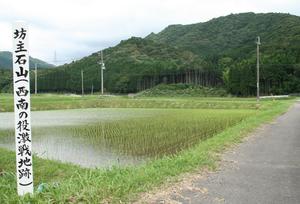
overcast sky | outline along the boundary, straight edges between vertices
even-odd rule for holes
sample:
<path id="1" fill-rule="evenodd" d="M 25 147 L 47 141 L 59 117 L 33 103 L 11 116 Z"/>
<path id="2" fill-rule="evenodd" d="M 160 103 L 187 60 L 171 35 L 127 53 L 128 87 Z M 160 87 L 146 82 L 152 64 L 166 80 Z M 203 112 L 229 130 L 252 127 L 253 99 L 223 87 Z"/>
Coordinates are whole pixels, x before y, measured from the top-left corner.
<path id="1" fill-rule="evenodd" d="M 31 56 L 53 63 L 55 51 L 58 64 L 69 62 L 73 59 L 78 59 L 99 50 L 118 44 L 121 40 L 126 39 L 132 36 L 144 37 L 152 32 L 157 33 L 170 24 L 189 24 L 193 23 L 204 22 L 213 18 L 230 14 L 230 13 L 251 12 L 261 13 L 262 12 L 281 12 L 288 13 L 300 16 L 300 0 L 191 0 L 104 0 L 5 0 L 0 0 L 0 51 L 7 50 L 11 51 L 12 47 L 11 32 L 12 23 L 17 20 L 25 20 L 29 25 L 30 32 L 29 43 Z"/>

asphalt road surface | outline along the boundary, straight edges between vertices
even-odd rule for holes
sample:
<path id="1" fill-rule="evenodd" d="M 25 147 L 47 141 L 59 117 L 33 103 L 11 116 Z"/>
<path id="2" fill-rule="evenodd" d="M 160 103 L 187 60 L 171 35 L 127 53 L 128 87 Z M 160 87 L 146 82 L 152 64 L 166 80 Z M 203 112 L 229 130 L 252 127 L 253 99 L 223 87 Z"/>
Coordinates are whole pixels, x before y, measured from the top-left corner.
<path id="1" fill-rule="evenodd" d="M 168 198 L 159 196 L 155 198 L 155 203 L 207 203 L 250 204 L 300 204 L 300 102 L 297 102 L 288 112 L 278 118 L 270 124 L 266 125 L 258 130 L 244 142 L 232 150 L 224 154 L 222 164 L 220 168 L 217 172 L 211 173 L 203 177 L 192 180 L 188 186 L 184 186 L 180 188 L 179 192 L 172 192 L 167 195 Z"/>

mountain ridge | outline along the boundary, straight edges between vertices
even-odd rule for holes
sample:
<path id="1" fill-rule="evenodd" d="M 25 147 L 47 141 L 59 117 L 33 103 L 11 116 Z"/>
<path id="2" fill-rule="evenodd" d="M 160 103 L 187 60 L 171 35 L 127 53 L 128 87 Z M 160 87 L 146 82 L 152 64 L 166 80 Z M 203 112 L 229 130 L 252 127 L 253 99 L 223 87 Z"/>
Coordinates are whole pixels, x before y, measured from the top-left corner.
<path id="1" fill-rule="evenodd" d="M 248 11 L 248 13 L 232 14 L 216 18 L 206 22 L 184 25 L 177 24 L 168 26 L 157 34 L 151 33 L 144 38 L 134 37 L 121 41 L 118 45 L 103 50 L 106 67 L 104 81 L 105 91 L 116 93 L 128 93 L 141 91 L 161 83 L 182 83 L 225 88 L 230 94 L 247 96 L 256 95 L 256 45 L 255 40 L 258 34 L 261 38 L 260 54 L 261 70 L 261 93 L 266 94 L 284 94 L 296 92 L 300 92 L 300 16 L 278 13 L 265 13 L 256 14 Z M 77 61 L 48 70 L 41 71 L 38 86 L 45 92 L 81 92 L 81 69 L 85 74 L 84 86 L 88 92 L 93 88 L 99 90 L 100 80 L 99 51 Z"/>
<path id="2" fill-rule="evenodd" d="M 299 16 L 282 13 L 260 13 L 256 14 L 252 12 L 246 12 L 248 13 L 232 14 L 212 19 L 206 22 L 183 25 L 177 24 L 168 26 L 160 32 L 156 34 L 151 34 L 145 37 L 147 38 L 159 42 L 167 43 L 171 45 L 180 47 L 201 55 L 207 57 L 207 53 L 220 54 L 231 54 L 230 50 L 237 48 L 243 43 L 250 44 L 249 41 L 254 45 L 256 36 L 260 36 L 262 40 L 262 44 L 267 44 L 275 39 L 270 40 L 271 37 L 277 37 L 272 34 L 285 29 L 290 30 L 287 37 L 289 37 L 299 33 L 299 28 L 300 18 Z M 280 38 L 276 41 L 284 44 L 285 40 L 284 38 Z M 300 39 L 298 39 L 297 44 L 300 45 Z M 271 25 L 275 21 L 276 25 Z M 265 33 L 267 29 L 270 33 Z"/>
<path id="3" fill-rule="evenodd" d="M 0 51 L 0 68 L 3 69 L 11 69 L 12 67 L 12 53 L 9 51 Z M 36 63 L 38 64 L 38 68 L 51 68 L 55 66 L 53 65 L 48 63 L 42 60 L 35 58 L 34 58 L 30 56 L 29 65 L 30 63 L 30 69 L 34 68 Z"/>

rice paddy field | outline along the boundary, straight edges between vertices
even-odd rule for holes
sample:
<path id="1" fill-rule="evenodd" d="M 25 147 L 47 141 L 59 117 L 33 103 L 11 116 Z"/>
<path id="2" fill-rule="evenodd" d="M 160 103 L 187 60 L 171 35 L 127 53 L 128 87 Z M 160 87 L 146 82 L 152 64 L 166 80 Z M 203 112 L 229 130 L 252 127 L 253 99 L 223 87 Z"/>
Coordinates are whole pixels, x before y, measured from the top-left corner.
<path id="1" fill-rule="evenodd" d="M 169 155 L 190 147 L 218 133 L 227 128 L 236 124 L 256 112 L 253 110 L 228 110 L 198 109 L 172 109 L 116 108 L 98 109 L 83 109 L 52 111 L 45 111 L 33 112 L 33 150 L 39 157 L 74 163 L 86 167 L 109 167 L 113 165 L 127 165 L 140 163 L 149 159 L 161 157 L 164 155 Z M 7 148 L 13 150 L 14 146 L 13 117 L 12 113 L 0 114 L 1 121 L 7 121 L 0 125 L 0 147 Z"/>
<path id="2" fill-rule="evenodd" d="M 239 141 L 242 137 L 260 124 L 270 120 L 277 115 L 283 113 L 294 100 L 267 100 L 257 104 L 254 98 L 130 98 L 123 96 L 112 97 L 61 95 L 47 95 L 32 96 L 32 116 L 33 140 L 35 183 L 36 187 L 42 183 L 46 183 L 47 187 L 45 191 L 21 198 L 16 196 L 13 124 L 12 99 L 11 95 L 0 95 L 0 155 L 0 190 L 0 203 L 11 202 L 45 202 L 56 203 L 105 202 L 112 203 L 122 201 L 127 202 L 135 198 L 137 193 L 147 191 L 160 184 L 171 179 L 175 179 L 182 173 L 191 171 L 196 168 L 214 168 L 218 159 L 215 155 L 229 145 Z"/>
<path id="3" fill-rule="evenodd" d="M 37 95 L 32 95 L 32 111 L 43 110 L 54 110 L 84 108 L 165 108 L 173 108 L 180 109 L 184 108 L 197 109 L 206 108 L 219 109 L 256 109 L 256 102 L 254 98 L 242 98 L 220 97 L 181 97 L 173 98 L 161 97 L 139 97 L 115 96 L 107 96 L 87 95 L 83 97 L 79 95 L 69 95 L 47 94 L 41 94 Z M 13 96 L 8 94 L 2 94 L 0 98 L 0 112 L 13 112 Z"/>

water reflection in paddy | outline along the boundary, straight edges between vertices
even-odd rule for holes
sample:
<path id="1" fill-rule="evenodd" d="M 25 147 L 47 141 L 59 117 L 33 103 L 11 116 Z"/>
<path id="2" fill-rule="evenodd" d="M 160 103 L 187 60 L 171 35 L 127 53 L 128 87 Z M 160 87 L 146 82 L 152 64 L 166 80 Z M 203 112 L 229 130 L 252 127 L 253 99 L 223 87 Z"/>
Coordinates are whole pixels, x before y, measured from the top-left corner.
<path id="1" fill-rule="evenodd" d="M 106 148 L 105 145 L 99 146 L 99 142 L 96 146 L 91 141 L 87 141 L 89 138 L 74 136 L 64 128 L 79 127 L 104 122 L 120 120 L 126 120 L 131 118 L 148 117 L 155 115 L 156 111 L 152 110 L 132 109 L 77 109 L 73 110 L 38 111 L 32 113 L 33 145 L 33 152 L 39 157 L 58 160 L 65 162 L 71 162 L 86 167 L 109 167 L 113 165 L 119 165 L 121 166 L 142 163 L 147 157 L 136 157 L 117 154 Z M 0 113 L 0 132 L 2 132 L 0 136 L 0 147 L 4 147 L 9 149 L 14 150 L 15 146 L 13 127 L 14 127 L 14 117 L 13 113 Z"/>
<path id="2" fill-rule="evenodd" d="M 47 111 L 32 112 L 33 148 L 33 152 L 40 157 L 59 160 L 66 162 L 70 162 L 87 167 L 109 167 L 113 165 L 118 165 L 122 166 L 139 164 L 144 162 L 149 159 L 167 154 L 172 154 L 196 144 L 212 136 L 237 123 L 255 112 L 254 110 L 224 110 L 202 109 L 154 109 L 115 108 L 111 109 L 91 109 Z M 13 113 L 0 113 L 0 146 L 14 150 Z"/>

